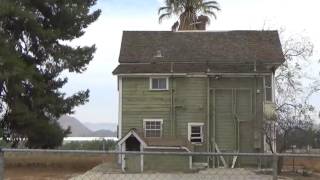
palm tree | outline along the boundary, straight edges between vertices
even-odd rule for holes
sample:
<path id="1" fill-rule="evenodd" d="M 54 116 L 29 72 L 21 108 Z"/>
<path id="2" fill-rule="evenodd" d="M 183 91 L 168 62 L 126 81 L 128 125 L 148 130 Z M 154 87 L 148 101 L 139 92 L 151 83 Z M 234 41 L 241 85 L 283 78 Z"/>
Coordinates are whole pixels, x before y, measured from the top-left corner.
<path id="1" fill-rule="evenodd" d="M 196 0 L 165 0 L 165 7 L 160 7 L 158 11 L 159 15 L 159 23 L 161 23 L 164 18 L 169 18 L 173 15 L 179 16 L 179 18 L 172 27 L 172 31 L 179 30 L 205 30 L 206 25 L 210 23 L 210 19 L 209 16 L 213 16 L 216 20 L 216 15 L 214 11 L 220 11 L 219 5 L 216 1 Z"/>

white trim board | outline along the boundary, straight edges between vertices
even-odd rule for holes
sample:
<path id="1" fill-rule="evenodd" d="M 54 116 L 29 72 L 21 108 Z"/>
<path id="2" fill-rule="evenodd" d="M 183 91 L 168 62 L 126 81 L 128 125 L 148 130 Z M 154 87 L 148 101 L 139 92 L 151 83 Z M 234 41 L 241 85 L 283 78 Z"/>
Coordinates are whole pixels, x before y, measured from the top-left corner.
<path id="1" fill-rule="evenodd" d="M 204 123 L 198 122 L 191 122 L 189 123 L 188 124 L 188 140 L 193 144 L 202 144 L 204 140 L 204 133 L 203 126 L 204 128 Z M 201 142 L 191 142 L 191 127 L 194 126 L 200 126 L 200 130 L 201 132 L 200 131 L 201 138 Z"/>
<path id="2" fill-rule="evenodd" d="M 160 137 L 147 137 L 148 138 L 160 138 L 162 137 L 163 125 L 163 119 L 158 119 L 154 118 L 156 119 L 143 119 L 143 125 L 144 137 L 146 137 L 146 127 L 146 122 L 160 122 L 161 126 L 160 127 Z"/>
<path id="3" fill-rule="evenodd" d="M 130 137 L 131 135 L 135 136 L 135 137 L 140 143 L 143 147 L 146 147 L 147 145 L 140 137 L 137 133 L 132 130 L 130 130 L 122 139 L 121 138 L 117 144 L 121 145 L 122 144 L 126 141 L 126 139 Z"/>
<path id="4" fill-rule="evenodd" d="M 129 76 L 127 77 L 134 76 L 172 76 L 196 76 L 201 75 L 204 77 L 219 75 L 229 77 L 248 77 L 261 76 L 270 75 L 273 73 L 271 72 L 266 72 L 260 73 L 257 72 L 253 73 L 130 73 L 116 74 L 116 76 Z"/>
<path id="5" fill-rule="evenodd" d="M 169 90 L 169 77 L 165 76 L 150 76 L 149 79 L 149 90 L 154 91 L 164 91 Z M 154 79 L 165 79 L 166 81 L 166 88 L 162 89 L 153 89 L 152 86 L 152 80 Z"/>
<path id="6" fill-rule="evenodd" d="M 119 95 L 118 99 L 119 97 L 118 101 L 119 105 L 118 103 L 118 138 L 121 139 L 122 133 L 122 77 L 118 77 L 118 91 Z"/>

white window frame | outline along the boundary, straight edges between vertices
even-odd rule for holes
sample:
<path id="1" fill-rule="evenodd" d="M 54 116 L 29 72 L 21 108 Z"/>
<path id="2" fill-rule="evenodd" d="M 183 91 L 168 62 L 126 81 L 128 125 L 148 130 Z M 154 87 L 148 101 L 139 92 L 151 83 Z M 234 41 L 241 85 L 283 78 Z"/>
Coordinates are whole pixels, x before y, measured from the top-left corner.
<path id="1" fill-rule="evenodd" d="M 169 88 L 169 78 L 167 77 L 163 77 L 159 76 L 161 77 L 150 77 L 149 80 L 149 89 L 153 91 L 159 91 L 168 90 Z M 152 86 L 152 80 L 155 79 L 166 79 L 166 88 L 162 89 L 154 89 Z"/>
<path id="2" fill-rule="evenodd" d="M 188 123 L 188 140 L 193 144 L 202 144 L 204 141 L 204 133 L 203 126 L 204 128 L 204 123 Z M 191 140 L 191 136 L 192 130 L 191 132 L 192 126 L 200 126 L 200 134 L 201 142 L 192 142 Z"/>
<path id="3" fill-rule="evenodd" d="M 263 77 L 264 94 L 264 101 L 268 101 L 274 102 L 274 78 L 273 74 L 268 75 L 264 76 Z M 270 76 L 270 84 L 271 82 L 270 86 L 266 86 L 266 77 L 268 76 L 268 79 Z M 270 91 L 271 95 L 270 93 L 271 99 L 269 99 L 267 100 L 267 91 Z"/>
<path id="4" fill-rule="evenodd" d="M 162 137 L 162 133 L 163 127 L 162 129 L 163 123 L 163 119 L 143 119 L 143 125 L 144 137 L 149 138 L 160 138 Z M 160 136 L 158 137 L 147 137 L 146 134 L 146 122 L 160 122 Z"/>

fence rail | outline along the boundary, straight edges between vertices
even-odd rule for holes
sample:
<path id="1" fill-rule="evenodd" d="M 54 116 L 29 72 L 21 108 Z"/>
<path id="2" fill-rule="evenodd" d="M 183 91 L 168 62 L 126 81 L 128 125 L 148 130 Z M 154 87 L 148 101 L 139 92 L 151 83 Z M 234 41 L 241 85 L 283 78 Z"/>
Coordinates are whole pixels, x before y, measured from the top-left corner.
<path id="1" fill-rule="evenodd" d="M 305 154 L 283 153 L 231 153 L 219 152 L 221 153 L 215 152 L 170 152 L 148 151 L 114 151 L 82 150 L 66 150 L 44 149 L 21 149 L 1 148 L 0 152 L 14 152 L 18 153 L 20 152 L 49 153 L 69 153 L 90 154 L 126 154 L 147 155 L 172 155 L 203 156 L 243 156 L 264 157 L 272 157 L 276 155 L 276 156 L 281 157 L 307 157 L 320 158 L 320 154 Z"/>
<path id="2" fill-rule="evenodd" d="M 220 152 L 222 153 L 212 152 L 170 152 L 148 151 L 139 152 L 135 151 L 104 151 L 82 150 L 66 150 L 28 149 L 14 149 L 4 148 L 0 150 L 0 180 L 4 180 L 5 162 L 5 154 L 8 153 L 22 154 L 23 153 L 35 153 L 54 154 L 75 155 L 75 156 L 83 154 L 86 155 L 114 155 L 120 157 L 124 155 L 129 157 L 130 155 L 150 156 L 168 156 L 197 157 L 199 156 L 209 158 L 213 157 L 218 159 L 219 162 L 221 157 L 234 157 L 245 158 L 252 157 L 257 159 L 262 158 L 267 158 L 271 161 L 270 168 L 272 172 L 270 175 L 271 179 L 276 180 L 278 179 L 278 160 L 280 157 L 287 158 L 315 158 L 320 160 L 320 154 L 300 154 L 280 153 L 282 154 L 274 153 L 228 153 Z"/>

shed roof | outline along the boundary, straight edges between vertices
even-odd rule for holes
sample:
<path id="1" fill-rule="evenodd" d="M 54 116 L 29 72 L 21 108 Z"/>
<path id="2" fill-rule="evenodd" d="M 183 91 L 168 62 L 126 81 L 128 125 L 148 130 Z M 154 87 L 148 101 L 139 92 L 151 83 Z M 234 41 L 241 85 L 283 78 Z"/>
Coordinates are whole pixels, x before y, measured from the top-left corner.
<path id="1" fill-rule="evenodd" d="M 149 139 L 140 134 L 136 129 L 131 129 L 125 136 L 120 139 L 117 143 L 119 145 L 123 144 L 130 136 L 134 136 L 143 146 L 144 148 L 151 147 L 156 147 L 159 149 L 167 147 L 184 147 L 188 149 L 188 150 L 192 149 L 192 147 L 191 143 L 186 140 L 187 139 L 179 138 L 163 137 L 158 139 L 156 138 Z"/>

